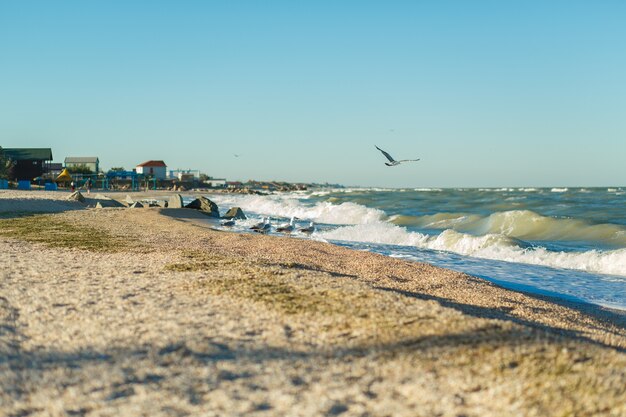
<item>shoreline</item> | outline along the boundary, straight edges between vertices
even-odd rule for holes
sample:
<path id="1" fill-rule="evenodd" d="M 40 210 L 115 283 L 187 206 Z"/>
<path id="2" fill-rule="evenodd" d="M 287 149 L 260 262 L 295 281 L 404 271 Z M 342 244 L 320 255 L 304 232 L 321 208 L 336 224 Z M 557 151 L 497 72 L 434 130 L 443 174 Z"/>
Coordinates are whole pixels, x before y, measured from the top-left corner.
<path id="1" fill-rule="evenodd" d="M 126 196 L 135 197 L 136 200 L 158 197 L 166 201 L 172 196 L 177 194 L 190 197 L 197 196 L 200 191 L 189 190 L 180 192 L 169 190 L 132 191 L 116 190 L 104 192 L 94 192 L 90 195 L 84 194 L 88 201 L 87 205 L 78 205 L 61 197 L 58 193 L 63 193 L 63 197 L 72 193 L 68 190 L 48 191 L 38 190 L 34 191 L 0 190 L 0 203 L 3 199 L 2 192 L 24 197 L 31 202 L 39 200 L 41 196 L 46 197 L 58 204 L 58 208 L 47 211 L 42 208 L 32 210 L 36 213 L 55 212 L 62 212 L 66 210 L 81 210 L 89 207 L 93 209 L 96 201 L 95 196 L 105 196 L 123 204 Z M 622 309 L 615 307 L 600 305 L 559 294 L 552 294 L 544 292 L 540 289 L 532 290 L 535 288 L 525 289 L 525 285 L 517 284 L 506 285 L 509 283 L 467 274 L 478 279 L 486 281 L 503 289 L 542 299 L 552 303 L 561 304 L 604 318 L 608 316 L 610 320 L 615 320 L 617 325 L 626 327 L 626 308 Z M 198 213 L 194 210 L 185 210 L 179 211 L 175 210 L 164 210 L 171 217 L 188 222 L 197 226 L 220 232 L 239 233 L 223 229 L 212 223 L 219 221 Z M 443 267 L 436 267 L 457 273 L 466 274 L 462 272 Z M 22 213 L 31 211 L 19 203 Z M 328 242 L 329 244 L 348 249 L 353 250 L 345 246 Z M 423 263 L 419 261 L 405 260 L 412 263 Z M 379 254 L 390 259 L 396 259 L 387 255 Z M 274 236 L 280 238 L 289 238 L 289 236 Z M 4 215 L 0 209 L 0 218 Z M 249 234 L 256 236 L 253 232 Z"/>
<path id="2" fill-rule="evenodd" d="M 557 410 L 564 413 L 592 415 L 625 413 L 623 398 L 626 382 L 626 337 L 623 315 L 506 289 L 479 278 L 428 265 L 309 240 L 226 232 L 198 224 L 203 215 L 192 210 L 152 208 L 133 210 L 118 208 L 67 210 L 61 201 L 58 212 L 25 218 L 1 217 L 0 249 L 9 263 L 0 273 L 0 320 L 7 332 L 0 332 L 0 403 L 12 412 L 30 415 L 83 410 L 83 414 L 123 414 L 136 410 L 153 415 L 330 414 L 415 415 L 417 411 L 429 414 L 480 416 L 550 414 Z M 0 193 L 0 208 L 7 206 L 6 194 Z"/>
<path id="3" fill-rule="evenodd" d="M 504 290 L 516 292 L 531 297 L 538 298 L 551 303 L 564 305 L 569 308 L 577 309 L 584 312 L 607 320 L 614 321 L 616 325 L 626 328 L 626 308 L 623 309 L 595 304 L 563 295 L 558 294 L 554 295 L 540 292 L 541 290 L 534 291 L 530 289 L 525 290 L 521 284 L 512 284 L 508 287 L 500 282 L 450 269 L 449 268 L 437 267 L 443 269 L 456 273 L 467 275 L 490 283 Z M 184 212 L 177 215 L 170 216 L 181 220 L 186 221 L 197 226 L 220 232 L 235 233 L 240 232 L 225 230 L 209 222 L 218 221 L 204 216 L 195 216 L 195 212 Z M 356 250 L 349 247 L 336 244 L 332 242 L 326 242 L 329 244 L 350 250 Z M 396 259 L 384 254 L 379 254 L 375 252 L 368 252 L 375 254 L 391 259 Z M 273 237 L 290 239 L 294 237 L 286 236 L 273 236 Z M 424 263 L 418 261 L 410 260 L 402 260 L 411 263 Z M 244 232 L 243 234 L 250 234 L 255 236 L 254 232 Z"/>

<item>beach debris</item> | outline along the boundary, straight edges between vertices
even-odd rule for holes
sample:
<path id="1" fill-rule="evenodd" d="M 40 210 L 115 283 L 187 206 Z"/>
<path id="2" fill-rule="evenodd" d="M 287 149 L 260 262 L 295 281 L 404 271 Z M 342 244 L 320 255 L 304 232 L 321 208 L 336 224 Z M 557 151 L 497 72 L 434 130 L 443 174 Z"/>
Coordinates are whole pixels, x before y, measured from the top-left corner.
<path id="1" fill-rule="evenodd" d="M 385 162 L 385 165 L 390 166 L 396 166 L 404 162 L 418 161 L 421 159 L 415 159 L 397 160 L 399 161 L 394 160 L 392 156 L 388 153 L 377 146 L 375 145 L 376 149 L 378 149 L 389 161 L 390 162 Z"/>
<path id="2" fill-rule="evenodd" d="M 168 207 L 168 202 L 164 200 L 160 200 L 156 202 L 159 207 L 166 208 Z"/>
<path id="3" fill-rule="evenodd" d="M 217 204 L 205 197 L 202 196 L 197 198 L 190 203 L 185 206 L 185 208 L 189 208 L 198 210 L 211 217 L 215 217 L 219 218 L 219 210 Z"/>
<path id="4" fill-rule="evenodd" d="M 85 201 L 85 197 L 78 191 L 76 191 L 67 196 L 67 200 L 74 201 L 78 201 L 84 203 Z"/>
<path id="5" fill-rule="evenodd" d="M 130 205 L 134 204 L 135 201 L 133 200 L 131 196 L 127 194 L 124 201 L 130 206 Z"/>
<path id="6" fill-rule="evenodd" d="M 240 207 L 231 207 L 225 214 L 222 218 L 227 219 L 239 219 L 243 220 L 247 219 L 243 211 Z"/>
<path id="7" fill-rule="evenodd" d="M 262 221 L 250 227 L 250 229 L 260 233 L 268 233 L 271 228 L 270 221 L 269 223 L 270 219 L 269 217 L 264 217 Z"/>
<path id="8" fill-rule="evenodd" d="M 299 227 L 298 231 L 303 233 L 310 234 L 314 232 L 315 230 L 315 226 L 314 222 L 310 222 L 309 226 L 300 228 Z"/>
<path id="9" fill-rule="evenodd" d="M 172 196 L 171 196 L 168 202 L 168 208 L 183 208 L 184 206 L 183 199 L 181 195 L 180 194 L 176 194 Z"/>
<path id="10" fill-rule="evenodd" d="M 144 204 L 143 204 L 140 202 L 135 202 L 128 208 L 144 208 Z"/>
<path id="11" fill-rule="evenodd" d="M 294 224 L 296 217 L 291 217 L 290 221 L 289 223 L 285 223 L 277 227 L 276 231 L 283 233 L 290 233 L 294 230 L 295 226 Z"/>

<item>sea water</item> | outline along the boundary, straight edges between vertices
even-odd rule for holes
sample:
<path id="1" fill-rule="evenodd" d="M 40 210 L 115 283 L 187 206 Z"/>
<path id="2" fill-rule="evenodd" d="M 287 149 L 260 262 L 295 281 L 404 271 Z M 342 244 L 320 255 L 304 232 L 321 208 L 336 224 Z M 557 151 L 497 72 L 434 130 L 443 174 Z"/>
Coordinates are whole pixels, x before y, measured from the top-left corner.
<path id="1" fill-rule="evenodd" d="M 314 220 L 317 231 L 309 237 L 360 250 L 366 250 L 401 259 L 426 262 L 484 278 L 505 287 L 626 310 L 626 189 L 618 187 L 590 188 L 408 189 L 371 189 L 357 188 L 309 191 L 263 195 L 218 194 L 209 196 L 224 211 L 233 206 L 240 206 L 250 218 L 237 224 L 233 230 L 246 231 L 263 216 L 271 216 L 274 226 L 296 216 L 303 226 Z"/>

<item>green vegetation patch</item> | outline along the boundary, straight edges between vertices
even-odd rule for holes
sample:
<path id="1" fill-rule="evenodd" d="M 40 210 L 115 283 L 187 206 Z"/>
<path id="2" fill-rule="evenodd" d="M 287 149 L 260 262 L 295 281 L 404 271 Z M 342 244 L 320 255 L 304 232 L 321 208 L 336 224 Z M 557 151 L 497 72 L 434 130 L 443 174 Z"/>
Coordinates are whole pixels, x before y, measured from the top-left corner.
<path id="1" fill-rule="evenodd" d="M 57 218 L 53 215 L 25 215 L 19 217 L 7 218 L 0 218 L 0 235 L 16 239 L 44 244 L 53 247 L 79 249 L 97 252 L 116 252 L 126 248 L 127 244 L 125 240 L 112 236 L 104 231 L 86 226 L 77 226 Z"/>

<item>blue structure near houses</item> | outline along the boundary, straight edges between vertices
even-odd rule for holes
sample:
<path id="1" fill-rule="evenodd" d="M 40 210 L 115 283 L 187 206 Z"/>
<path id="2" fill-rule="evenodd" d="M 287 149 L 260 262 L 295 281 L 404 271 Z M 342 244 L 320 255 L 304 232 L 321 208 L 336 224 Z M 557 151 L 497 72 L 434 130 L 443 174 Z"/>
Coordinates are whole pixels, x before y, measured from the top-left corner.
<path id="1" fill-rule="evenodd" d="M 156 178 L 149 179 L 143 174 L 139 174 L 134 171 L 109 171 L 106 175 L 107 184 L 105 188 L 109 188 L 109 185 L 112 180 L 117 179 L 126 180 L 131 179 L 131 190 L 138 190 L 143 185 L 147 186 L 146 181 L 152 182 L 153 189 L 156 189 Z"/>
<path id="2" fill-rule="evenodd" d="M 0 179 L 0 189 L 8 189 L 9 187 L 9 185 L 8 180 Z"/>
<path id="3" fill-rule="evenodd" d="M 18 182 L 17 189 L 22 190 L 30 190 L 31 188 L 31 182 L 28 180 L 19 180 Z"/>

